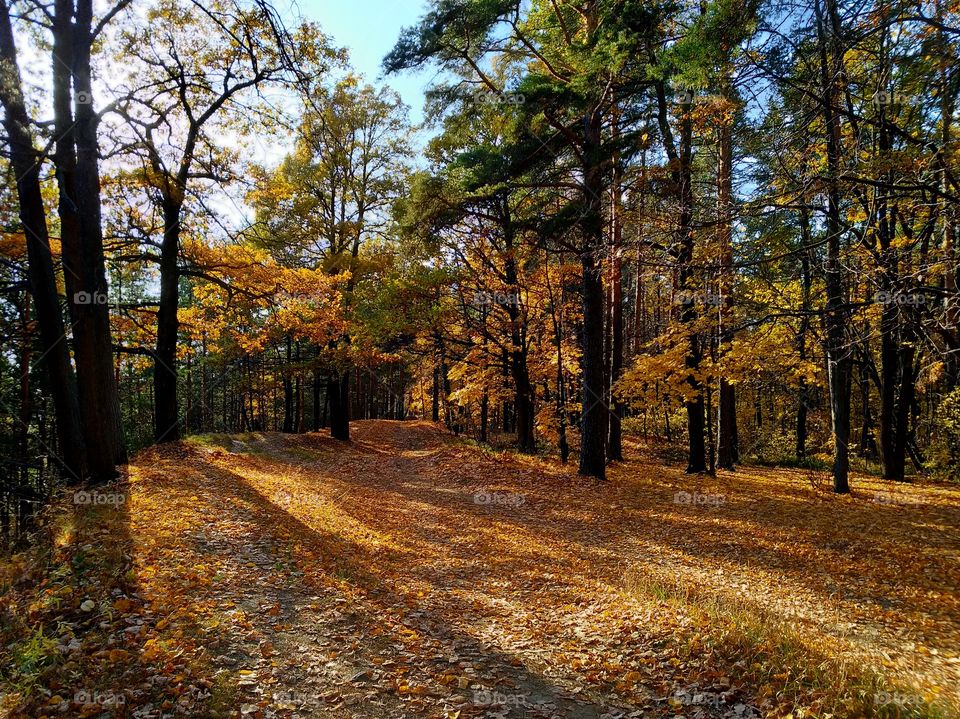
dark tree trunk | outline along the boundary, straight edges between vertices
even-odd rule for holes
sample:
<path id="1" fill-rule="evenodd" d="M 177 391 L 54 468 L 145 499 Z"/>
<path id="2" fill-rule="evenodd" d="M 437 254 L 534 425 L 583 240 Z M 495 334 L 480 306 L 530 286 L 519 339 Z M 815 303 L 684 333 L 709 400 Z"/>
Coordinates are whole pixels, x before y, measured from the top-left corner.
<path id="1" fill-rule="evenodd" d="M 179 270 L 178 259 L 182 204 L 168 198 L 163 204 L 164 230 L 160 255 L 160 299 L 157 317 L 157 341 L 154 353 L 154 391 L 155 441 L 159 443 L 178 440 L 180 435 L 177 392 L 176 351 L 179 327 L 178 317 L 179 297 Z"/>
<path id="2" fill-rule="evenodd" d="M 591 252 L 586 252 L 581 257 L 583 276 L 583 313 L 581 370 L 582 381 L 581 441 L 579 474 L 605 479 L 606 409 L 604 402 L 603 372 L 603 291 L 600 270 Z"/>
<path id="3" fill-rule="evenodd" d="M 815 0 L 814 7 L 816 15 L 823 95 L 822 106 L 827 148 L 827 216 L 826 220 L 827 246 L 827 261 L 825 271 L 825 280 L 827 300 L 824 321 L 826 333 L 826 350 L 828 365 L 828 383 L 830 392 L 831 422 L 834 445 L 833 479 L 835 493 L 848 493 L 850 416 L 851 359 L 846 334 L 845 286 L 841 258 L 842 230 L 839 186 L 841 129 L 837 106 L 839 99 L 838 83 L 842 68 L 837 47 L 838 41 L 833 0 L 827 0 L 827 14 L 831 17 L 830 48 L 827 43 L 827 28 L 819 0 Z"/>
<path id="4" fill-rule="evenodd" d="M 720 129 L 717 181 L 718 228 L 723 266 L 721 270 L 720 287 L 721 297 L 719 339 L 722 345 L 728 345 L 734 340 L 731 328 L 733 321 L 733 248 L 732 237 L 733 195 L 732 179 L 733 153 L 732 124 L 724 121 Z M 733 470 L 739 459 L 739 448 L 736 406 L 736 388 L 722 377 L 719 384 L 718 412 L 717 463 L 721 469 Z M 724 81 L 724 91 L 729 93 L 729 77 Z"/>
<path id="5" fill-rule="evenodd" d="M 31 403 L 31 350 L 33 339 L 31 316 L 30 295 L 28 291 L 22 293 L 21 316 L 20 320 L 22 334 L 19 352 L 19 426 L 15 429 L 18 440 L 18 450 L 20 457 L 25 458 L 29 457 L 29 439 L 32 410 Z M 29 475 L 24 467 L 20 483 L 26 483 Z M 0 498 L 0 504 L 5 505 L 5 498 Z"/>
<path id="6" fill-rule="evenodd" d="M 294 430 L 294 391 L 292 378 L 289 373 L 290 365 L 292 358 L 292 338 L 286 337 L 286 366 L 282 371 L 283 401 L 284 411 L 282 423 L 282 432 L 291 434 Z"/>
<path id="7" fill-rule="evenodd" d="M 868 341 L 864 341 L 862 348 L 862 357 L 859 368 L 859 381 L 861 397 L 861 425 L 859 455 L 866 459 L 875 459 L 877 455 L 877 448 L 872 429 L 873 421 L 870 399 L 870 380 L 869 376 L 870 352 Z M 869 335 L 869 323 L 866 330 Z"/>
<path id="8" fill-rule="evenodd" d="M 556 398 L 556 409 L 558 420 L 558 445 L 562 463 L 566 464 L 569 456 L 569 447 L 566 434 L 567 419 L 566 400 L 566 386 L 564 380 L 562 342 L 561 319 L 558 309 L 559 298 L 555 297 L 553 289 L 550 283 L 549 264 L 549 255 L 545 265 L 547 286 L 550 302 L 551 316 L 557 353 Z"/>
<path id="9" fill-rule="evenodd" d="M 677 280 L 681 296 L 680 322 L 688 328 L 689 336 L 685 364 L 693 399 L 685 401 L 688 432 L 688 473 L 698 473 L 707 471 L 703 389 L 697 375 L 702 357 L 700 342 L 695 327 L 697 311 L 694 299 L 693 270 L 692 266 L 694 245 L 692 226 L 693 198 L 692 175 L 692 122 L 691 113 L 692 97 L 687 99 L 680 122 L 680 140 L 678 153 L 668 118 L 667 103 L 664 84 L 660 81 L 656 85 L 658 108 L 658 122 L 671 169 L 671 179 L 679 199 L 680 215 L 677 231 L 677 244 L 679 249 L 677 255 Z"/>
<path id="10" fill-rule="evenodd" d="M 806 341 L 810 323 L 812 280 L 810 261 L 810 253 L 811 235 L 809 225 L 809 216 L 806 207 L 801 207 L 799 219 L 801 231 L 801 241 L 804 248 L 800 255 L 801 263 L 802 303 L 802 316 L 797 338 L 798 355 L 801 362 L 807 360 L 807 346 Z M 796 417 L 796 443 L 795 452 L 798 460 L 806 458 L 807 426 L 807 421 L 810 398 L 810 391 L 805 378 L 801 377 L 800 382 L 798 403 Z"/>
<path id="11" fill-rule="evenodd" d="M 678 175 L 679 173 L 681 206 L 680 213 L 680 255 L 678 259 L 680 285 L 685 294 L 681 310 L 681 321 L 689 330 L 689 348 L 684 362 L 688 372 L 688 382 L 693 393 L 693 399 L 686 401 L 688 436 L 688 460 L 687 473 L 698 473 L 707 471 L 706 461 L 705 422 L 703 387 L 696 374 L 699 370 L 702 356 L 699 336 L 695 329 L 697 314 L 696 304 L 693 300 L 694 292 L 692 267 L 694 246 L 694 237 L 692 228 L 693 193 L 692 182 L 692 120 L 689 106 L 685 111 L 682 118 Z"/>
<path id="12" fill-rule="evenodd" d="M 50 248 L 44 204 L 40 185 L 41 157 L 34 147 L 30 129 L 30 123 L 23 97 L 16 47 L 6 0 L 0 0 L 0 58 L 5 66 L 0 81 L 0 101 L 4 108 L 4 129 L 7 134 L 11 165 L 15 174 L 19 205 L 19 216 L 26 238 L 29 277 L 39 330 L 42 357 L 39 361 L 47 375 L 56 418 L 60 468 L 69 483 L 81 483 L 87 476 L 85 448 L 80 425 L 80 411 L 77 392 L 57 290 L 56 276 Z"/>
<path id="13" fill-rule="evenodd" d="M 480 406 L 480 417 L 479 440 L 482 444 L 488 442 L 489 401 L 489 397 L 488 388 L 484 385 Z"/>
<path id="14" fill-rule="evenodd" d="M 92 0 L 78 0 L 74 25 L 73 62 L 74 105 L 75 109 L 73 134 L 76 150 L 75 196 L 83 261 L 80 282 L 93 301 L 78 307 L 74 333 L 78 386 L 91 476 L 97 480 L 108 480 L 116 476 L 114 465 L 126 463 L 127 459 L 115 374 L 109 311 L 106 301 L 108 289 L 102 233 L 98 135 L 99 118 L 92 104 L 91 62 L 93 13 Z"/>
<path id="15" fill-rule="evenodd" d="M 511 374 L 514 382 L 517 440 L 519 451 L 526 453 L 535 453 L 533 389 L 530 380 L 527 359 L 527 344 L 525 324 L 520 303 L 518 274 L 513 250 L 514 246 L 514 229 L 511 222 L 509 206 L 505 197 L 501 206 L 502 221 L 506 251 L 504 268 L 506 283 L 512 295 L 506 305 L 510 321 L 511 344 L 510 361 Z"/>
<path id="16" fill-rule="evenodd" d="M 893 460 L 894 479 L 898 481 L 905 481 L 906 458 L 911 437 L 909 430 L 910 415 L 915 396 L 915 380 L 914 357 L 915 351 L 913 343 L 905 343 L 900 347 L 901 380 L 896 420 L 895 453 Z"/>
<path id="17" fill-rule="evenodd" d="M 350 370 L 339 373 L 332 373 L 328 382 L 327 389 L 329 398 L 330 414 L 330 430 L 332 438 L 348 442 L 350 438 L 349 428 L 350 414 Z"/>
<path id="18" fill-rule="evenodd" d="M 612 244 L 610 261 L 611 265 L 610 280 L 610 353 L 608 405 L 611 409 L 609 416 L 607 455 L 609 461 L 623 461 L 621 417 L 624 409 L 621 402 L 615 398 L 614 388 L 622 373 L 624 357 L 624 330 L 622 276 L 622 233 L 623 223 L 621 203 L 621 176 L 620 159 L 618 155 L 614 159 L 613 177 L 611 185 L 611 230 Z M 619 136 L 619 113 L 613 112 L 613 133 L 615 139 Z"/>
<path id="19" fill-rule="evenodd" d="M 602 197 L 604 193 L 601 164 L 600 131 L 600 115 L 596 112 L 584 118 L 585 138 L 583 153 L 586 160 L 583 170 L 583 201 L 585 209 L 581 223 L 584 243 L 580 253 L 582 272 L 582 315 L 581 352 L 582 388 L 581 438 L 579 474 L 605 480 L 606 446 L 608 427 L 608 413 L 604 383 L 604 296 L 602 270 L 598 257 L 603 243 Z"/>
<path id="20" fill-rule="evenodd" d="M 321 426 L 322 414 L 322 410 L 320 398 L 321 392 L 321 377 L 319 369 L 314 369 L 313 374 L 312 390 L 313 404 L 313 420 L 312 427 L 314 432 L 320 431 Z"/>

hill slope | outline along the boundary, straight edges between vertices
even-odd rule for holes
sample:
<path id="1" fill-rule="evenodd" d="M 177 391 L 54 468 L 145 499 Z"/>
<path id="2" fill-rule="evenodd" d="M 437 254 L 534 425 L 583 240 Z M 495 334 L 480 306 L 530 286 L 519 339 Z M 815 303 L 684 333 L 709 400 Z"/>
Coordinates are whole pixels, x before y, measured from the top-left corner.
<path id="1" fill-rule="evenodd" d="M 130 466 L 128 484 L 50 517 L 50 549 L 22 556 L 5 568 L 8 716 L 206 716 L 456 717 L 783 716 L 804 708 L 820 716 L 937 716 L 931 701 L 948 708 L 960 684 L 960 577 L 960 491 L 933 487 L 898 487 L 860 478 L 852 498 L 821 493 L 807 472 L 751 469 L 713 479 L 685 477 L 679 470 L 640 460 L 615 467 L 604 485 L 581 479 L 552 461 L 486 452 L 423 422 L 360 421 L 348 446 L 318 435 L 207 436 L 141 453 Z"/>

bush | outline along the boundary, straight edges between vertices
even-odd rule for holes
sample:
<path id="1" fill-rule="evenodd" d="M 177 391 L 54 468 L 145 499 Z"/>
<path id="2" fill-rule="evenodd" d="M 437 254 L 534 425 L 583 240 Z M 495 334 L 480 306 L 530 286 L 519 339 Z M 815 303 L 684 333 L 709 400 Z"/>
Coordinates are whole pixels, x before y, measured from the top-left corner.
<path id="1" fill-rule="evenodd" d="M 929 466 L 932 471 L 945 478 L 954 481 L 960 481 L 960 388 L 957 388 L 943 398 L 937 410 L 935 424 L 938 430 L 934 433 L 930 453 Z"/>

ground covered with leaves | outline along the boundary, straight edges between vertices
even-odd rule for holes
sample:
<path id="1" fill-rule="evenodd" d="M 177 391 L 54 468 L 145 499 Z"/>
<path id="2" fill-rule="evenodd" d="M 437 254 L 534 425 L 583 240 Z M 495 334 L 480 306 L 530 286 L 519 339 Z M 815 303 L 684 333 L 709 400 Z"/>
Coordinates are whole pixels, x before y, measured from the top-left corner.
<path id="1" fill-rule="evenodd" d="M 585 480 L 553 460 L 498 453 L 449 436 L 429 422 L 358 421 L 350 444 L 315 435 L 208 436 L 145 451 L 133 461 L 124 482 L 79 499 L 71 493 L 46 516 L 36 546 L 2 563 L 2 715 L 14 717 L 572 717 L 948 717 L 960 715 L 960 488 L 931 485 L 897 485 L 856 476 L 852 496 L 832 496 L 815 471 L 745 468 L 713 478 L 684 476 L 682 469 L 639 458 L 613 467 L 606 483 Z"/>

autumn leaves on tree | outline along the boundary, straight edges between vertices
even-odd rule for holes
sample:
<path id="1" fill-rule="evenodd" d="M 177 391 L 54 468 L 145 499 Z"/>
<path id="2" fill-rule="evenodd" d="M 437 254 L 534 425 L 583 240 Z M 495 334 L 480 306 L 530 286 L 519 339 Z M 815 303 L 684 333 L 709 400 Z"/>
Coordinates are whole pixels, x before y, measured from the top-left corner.
<path id="1" fill-rule="evenodd" d="M 949 408 L 956 406 L 960 344 L 957 288 L 956 11 L 947 5 L 874 4 L 852 8 L 830 0 L 797 6 L 737 0 L 661 6 L 625 1 L 434 0 L 419 23 L 403 31 L 383 64 L 389 74 L 429 67 L 441 70 L 428 94 L 426 128 L 413 128 L 400 97 L 359 77 L 317 25 L 287 26 L 274 7 L 262 2 L 164 0 L 139 7 L 123 1 L 96 16 L 88 0 L 60 0 L 50 5 L 0 3 L 0 89 L 7 149 L 8 201 L 5 321 L 17 329 L 20 380 L 2 401 L 20 407 L 10 433 L 21 457 L 50 454 L 72 482 L 108 480 L 129 449 L 207 431 L 319 431 L 348 441 L 351 418 L 422 416 L 486 443 L 508 442 L 524 453 L 577 451 L 579 473 L 601 479 L 638 438 L 665 452 L 682 444 L 688 473 L 734 470 L 742 462 L 831 464 L 835 492 L 848 492 L 851 464 L 878 462 L 887 480 L 933 471 L 955 476 L 960 458 Z M 24 58 L 43 52 L 51 81 L 43 92 L 24 82 Z M 30 383 L 34 363 L 44 379 Z"/>

